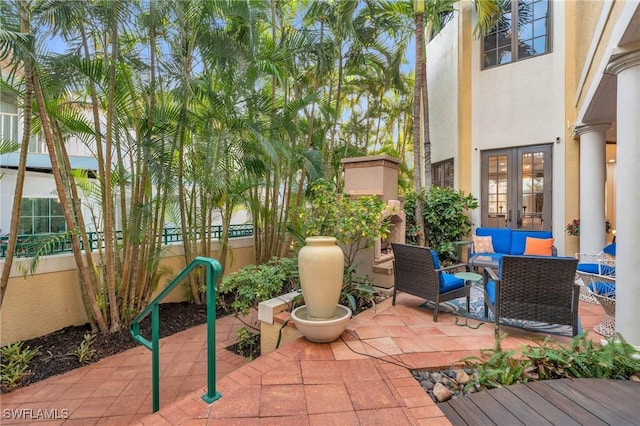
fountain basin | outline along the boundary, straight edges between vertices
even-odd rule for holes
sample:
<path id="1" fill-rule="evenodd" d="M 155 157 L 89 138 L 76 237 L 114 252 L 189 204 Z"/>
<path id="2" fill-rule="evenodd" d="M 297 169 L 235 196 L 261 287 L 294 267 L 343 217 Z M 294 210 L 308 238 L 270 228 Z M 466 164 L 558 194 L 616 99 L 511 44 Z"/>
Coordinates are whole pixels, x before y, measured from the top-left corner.
<path id="1" fill-rule="evenodd" d="M 333 317 L 325 319 L 312 318 L 308 316 L 307 306 L 303 305 L 295 309 L 291 312 L 291 318 L 294 322 L 299 332 L 308 340 L 319 343 L 325 343 L 334 341 L 345 331 L 347 323 L 352 315 L 352 311 L 348 308 L 342 305 L 337 305 L 336 312 Z"/>

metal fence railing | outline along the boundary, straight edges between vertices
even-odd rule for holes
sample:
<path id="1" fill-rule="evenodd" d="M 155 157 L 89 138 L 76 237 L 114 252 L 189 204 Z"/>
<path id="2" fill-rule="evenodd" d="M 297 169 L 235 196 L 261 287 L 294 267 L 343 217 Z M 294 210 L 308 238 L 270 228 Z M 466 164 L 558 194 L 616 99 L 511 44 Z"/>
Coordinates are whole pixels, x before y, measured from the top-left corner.
<path id="1" fill-rule="evenodd" d="M 18 235 L 18 240 L 14 255 L 17 257 L 30 257 L 48 255 L 71 252 L 72 248 L 70 238 L 65 234 L 34 234 L 32 235 Z M 235 238 L 252 236 L 254 231 L 252 224 L 231 224 L 229 230 L 229 238 Z M 165 245 L 183 241 L 181 228 L 172 227 L 163 229 L 163 244 Z M 104 241 L 103 232 L 89 232 L 88 237 L 91 252 L 97 250 Z M 8 236 L 0 236 L 0 258 L 5 258 L 7 249 L 8 240 Z M 211 238 L 216 239 L 220 239 L 222 232 L 222 225 L 214 225 L 211 229 Z M 201 239 L 202 236 L 200 231 L 194 231 L 197 239 Z M 118 231 L 116 235 L 120 242 L 122 239 L 122 232 Z"/>

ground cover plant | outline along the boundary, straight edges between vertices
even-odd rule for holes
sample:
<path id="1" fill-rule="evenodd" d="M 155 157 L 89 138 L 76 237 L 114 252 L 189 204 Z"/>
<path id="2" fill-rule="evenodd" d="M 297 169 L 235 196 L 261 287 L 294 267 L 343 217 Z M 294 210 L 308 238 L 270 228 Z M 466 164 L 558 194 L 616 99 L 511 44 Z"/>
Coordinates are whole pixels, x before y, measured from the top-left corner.
<path id="1" fill-rule="evenodd" d="M 629 379 L 634 375 L 640 374 L 640 351 L 626 342 L 619 333 L 598 344 L 589 339 L 587 333 L 574 337 L 569 345 L 559 345 L 548 337 L 539 345 L 527 345 L 518 350 L 501 351 L 499 339 L 495 348 L 482 351 L 481 356 L 464 358 L 463 362 L 469 367 L 477 370 L 476 382 L 469 384 L 493 388 L 536 380 L 544 380 L 564 378 L 590 378 Z"/>
<path id="2" fill-rule="evenodd" d="M 640 351 L 629 344 L 619 334 L 597 343 L 590 340 L 587 334 L 575 336 L 568 345 L 559 344 L 548 337 L 541 342 L 524 345 L 517 349 L 503 351 L 500 344 L 506 335 L 500 337 L 493 349 L 483 349 L 479 356 L 470 356 L 459 361 L 447 369 L 434 371 L 428 370 L 412 370 L 414 377 L 435 402 L 443 402 L 451 398 L 458 398 L 483 390 L 540 380 L 548 380 L 568 378 L 587 378 L 632 380 L 640 382 Z"/>

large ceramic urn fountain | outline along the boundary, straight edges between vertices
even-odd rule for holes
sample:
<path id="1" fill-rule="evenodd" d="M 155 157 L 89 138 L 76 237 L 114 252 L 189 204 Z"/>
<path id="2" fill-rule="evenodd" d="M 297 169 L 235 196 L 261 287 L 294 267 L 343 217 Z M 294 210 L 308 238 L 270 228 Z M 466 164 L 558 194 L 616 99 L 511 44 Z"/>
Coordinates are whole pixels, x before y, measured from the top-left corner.
<path id="1" fill-rule="evenodd" d="M 336 245 L 336 238 L 327 236 L 316 236 L 305 239 L 306 244 L 300 251 L 298 255 L 298 262 L 301 286 L 305 305 L 298 307 L 291 313 L 291 317 L 300 333 L 310 341 L 323 343 L 334 341 L 343 333 L 352 314 L 350 309 L 338 303 L 342 287 L 344 267 L 344 255 L 342 249 Z"/>

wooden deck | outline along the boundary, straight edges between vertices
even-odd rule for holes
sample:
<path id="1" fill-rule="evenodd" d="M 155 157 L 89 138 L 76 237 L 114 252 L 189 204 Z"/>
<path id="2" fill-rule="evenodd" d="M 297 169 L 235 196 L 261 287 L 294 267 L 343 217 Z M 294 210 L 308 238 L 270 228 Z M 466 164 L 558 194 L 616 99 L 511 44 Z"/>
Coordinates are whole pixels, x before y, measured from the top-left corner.
<path id="1" fill-rule="evenodd" d="M 640 384 L 629 381 L 604 379 L 562 379 L 554 380 L 540 381 L 494 389 L 455 399 L 437 405 L 453 425 L 561 425 L 565 426 L 576 425 L 640 425 Z"/>

